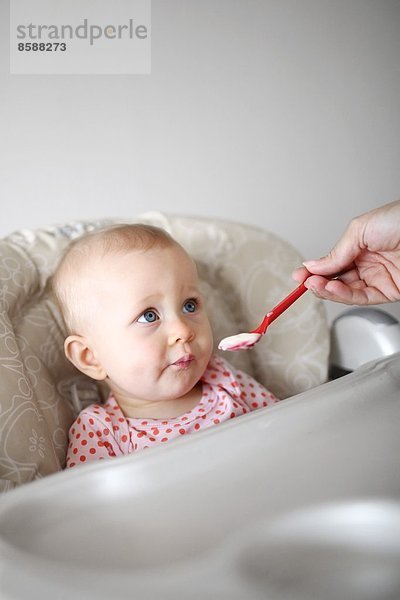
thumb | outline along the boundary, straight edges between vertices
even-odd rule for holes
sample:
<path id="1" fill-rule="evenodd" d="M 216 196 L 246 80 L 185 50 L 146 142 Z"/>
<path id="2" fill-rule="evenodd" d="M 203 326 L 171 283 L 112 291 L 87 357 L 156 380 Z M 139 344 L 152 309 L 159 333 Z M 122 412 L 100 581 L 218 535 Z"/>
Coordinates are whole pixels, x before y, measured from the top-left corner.
<path id="1" fill-rule="evenodd" d="M 353 262 L 359 254 L 361 249 L 359 241 L 358 230 L 357 232 L 351 224 L 334 247 L 327 255 L 317 260 L 313 260 L 302 262 L 310 273 L 325 276 L 331 276 L 347 270 L 352 266 Z"/>

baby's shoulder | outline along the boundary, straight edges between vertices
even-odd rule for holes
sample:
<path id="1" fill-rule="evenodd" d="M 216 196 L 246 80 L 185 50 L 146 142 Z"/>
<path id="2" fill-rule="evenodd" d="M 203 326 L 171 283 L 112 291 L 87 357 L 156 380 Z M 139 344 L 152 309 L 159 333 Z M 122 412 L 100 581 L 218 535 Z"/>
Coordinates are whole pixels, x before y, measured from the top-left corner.
<path id="1" fill-rule="evenodd" d="M 80 413 L 76 422 L 88 423 L 93 426 L 95 422 L 101 422 L 105 424 L 110 424 L 116 421 L 123 423 L 126 420 L 120 408 L 114 398 L 111 395 L 104 404 L 92 404 L 84 408 Z"/>

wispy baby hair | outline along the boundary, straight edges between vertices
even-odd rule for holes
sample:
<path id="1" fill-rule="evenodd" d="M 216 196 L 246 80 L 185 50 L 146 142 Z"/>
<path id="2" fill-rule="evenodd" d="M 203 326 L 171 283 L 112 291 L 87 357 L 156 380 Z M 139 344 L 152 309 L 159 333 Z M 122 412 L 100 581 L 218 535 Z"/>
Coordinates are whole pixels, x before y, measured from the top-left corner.
<path id="1" fill-rule="evenodd" d="M 64 253 L 50 281 L 50 288 L 64 320 L 68 333 L 76 333 L 81 325 L 81 319 L 84 315 L 86 308 L 80 293 L 80 282 L 83 276 L 89 282 L 94 262 L 111 254 L 126 253 L 132 251 L 147 251 L 154 247 L 163 248 L 179 245 L 164 229 L 146 224 L 136 223 L 134 224 L 119 224 L 87 233 L 71 242 Z"/>

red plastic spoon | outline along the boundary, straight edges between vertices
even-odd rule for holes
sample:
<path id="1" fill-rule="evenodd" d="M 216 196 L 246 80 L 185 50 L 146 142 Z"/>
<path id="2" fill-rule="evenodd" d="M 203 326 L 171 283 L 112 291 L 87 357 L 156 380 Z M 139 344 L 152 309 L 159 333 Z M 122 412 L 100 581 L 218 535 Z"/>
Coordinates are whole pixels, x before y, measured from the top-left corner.
<path id="1" fill-rule="evenodd" d="M 242 333 L 222 339 L 219 343 L 218 348 L 225 351 L 234 351 L 252 348 L 261 338 L 265 333 L 269 325 L 307 291 L 307 287 L 302 283 L 269 312 L 268 312 L 259 326 L 250 332 L 246 333 Z"/>

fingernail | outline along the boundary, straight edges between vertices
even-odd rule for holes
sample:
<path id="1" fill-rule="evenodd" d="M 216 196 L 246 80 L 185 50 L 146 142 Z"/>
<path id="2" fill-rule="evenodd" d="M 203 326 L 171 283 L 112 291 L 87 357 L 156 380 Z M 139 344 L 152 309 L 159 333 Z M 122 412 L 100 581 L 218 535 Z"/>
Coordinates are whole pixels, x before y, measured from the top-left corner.
<path id="1" fill-rule="evenodd" d="M 304 261 L 302 264 L 307 268 L 315 266 L 318 262 L 317 260 L 307 260 L 309 261 Z"/>

